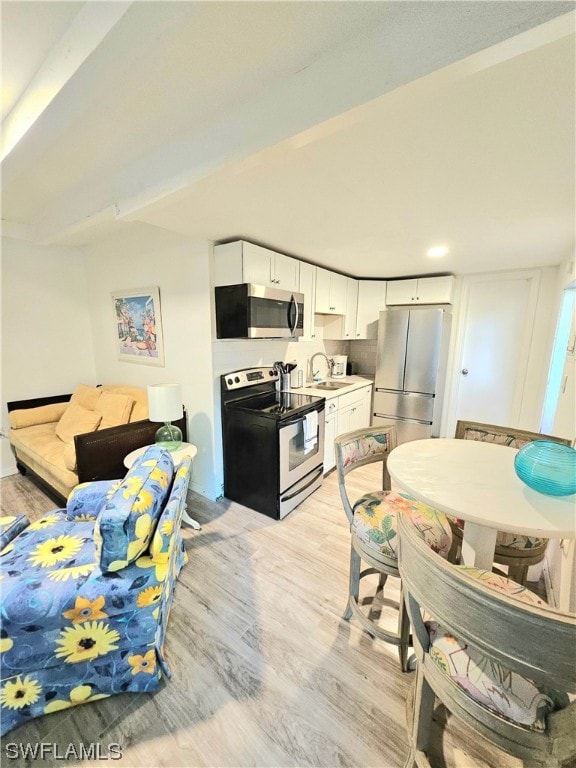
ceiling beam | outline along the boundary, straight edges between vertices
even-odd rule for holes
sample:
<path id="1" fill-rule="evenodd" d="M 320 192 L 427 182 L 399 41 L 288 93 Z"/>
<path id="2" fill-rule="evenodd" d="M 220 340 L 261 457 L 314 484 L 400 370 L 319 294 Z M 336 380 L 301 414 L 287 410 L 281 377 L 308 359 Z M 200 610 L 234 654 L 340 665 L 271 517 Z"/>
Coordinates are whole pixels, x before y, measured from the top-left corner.
<path id="1" fill-rule="evenodd" d="M 0 163 L 4 160 L 81 66 L 123 16 L 131 5 L 131 1 L 120 1 L 111 3 L 86 2 L 62 36 L 52 48 L 49 54 L 3 122 L 0 149 Z"/>

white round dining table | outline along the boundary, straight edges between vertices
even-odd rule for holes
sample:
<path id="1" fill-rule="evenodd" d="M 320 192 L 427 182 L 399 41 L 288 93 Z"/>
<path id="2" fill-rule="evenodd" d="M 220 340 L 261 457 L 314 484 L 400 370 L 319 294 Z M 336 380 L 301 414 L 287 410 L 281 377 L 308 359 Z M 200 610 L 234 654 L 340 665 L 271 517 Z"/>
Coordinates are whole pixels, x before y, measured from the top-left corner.
<path id="1" fill-rule="evenodd" d="M 576 538 L 576 495 L 562 496 L 545 495 L 530 488 L 517 477 L 514 468 L 514 460 L 517 450 L 506 446 L 478 441 L 440 438 L 411 441 L 396 447 L 388 458 L 387 467 L 394 484 L 419 500 L 464 521 L 462 562 L 489 570 L 492 568 L 497 532 L 503 531 L 544 538 Z"/>

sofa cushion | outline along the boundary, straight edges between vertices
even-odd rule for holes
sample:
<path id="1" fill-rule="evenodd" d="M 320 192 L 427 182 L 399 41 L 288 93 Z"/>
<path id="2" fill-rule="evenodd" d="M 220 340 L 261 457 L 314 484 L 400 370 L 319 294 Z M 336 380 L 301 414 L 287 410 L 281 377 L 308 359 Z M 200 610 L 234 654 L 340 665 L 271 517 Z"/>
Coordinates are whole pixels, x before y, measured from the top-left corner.
<path id="1" fill-rule="evenodd" d="M 78 483 L 78 476 L 73 472 L 67 469 L 64 460 L 64 444 L 55 433 L 57 424 L 53 423 L 35 425 L 25 429 L 11 430 L 9 434 L 11 444 L 15 448 L 17 457 L 42 478 L 66 499 L 72 488 Z"/>
<path id="2" fill-rule="evenodd" d="M 102 393 L 102 388 L 83 384 L 79 384 L 75 389 L 71 397 L 71 402 L 74 402 L 91 411 L 95 410 L 97 404 Z"/>
<path id="3" fill-rule="evenodd" d="M 455 637 L 447 630 L 432 619 L 426 623 L 431 642 L 430 658 L 440 670 L 473 699 L 486 708 L 522 726 L 539 731 L 545 730 L 545 716 L 551 711 L 568 705 L 567 694 L 540 689 L 535 683 L 519 674 L 506 669 L 496 662 L 488 659 L 481 653 Z M 474 567 L 454 566 L 470 577 L 482 581 L 485 585 L 519 601 L 534 605 L 545 606 L 546 602 L 524 587 L 502 576 Z"/>
<path id="4" fill-rule="evenodd" d="M 107 392 L 103 392 L 96 405 L 95 410 L 102 415 L 102 419 L 98 427 L 99 430 L 126 424 L 129 422 L 135 400 L 127 395 L 118 393 Z"/>
<path id="5" fill-rule="evenodd" d="M 76 435 L 94 431 L 97 427 L 101 420 L 101 415 L 94 411 L 90 411 L 77 403 L 71 402 L 64 413 L 56 426 L 56 435 L 65 443 L 73 440 Z"/>
<path id="6" fill-rule="evenodd" d="M 68 402 L 50 404 L 33 408 L 19 409 L 9 412 L 9 422 L 11 429 L 15 430 L 46 423 L 58 422 L 68 407 Z"/>
<path id="7" fill-rule="evenodd" d="M 66 507 L 67 519 L 72 520 L 87 520 L 96 521 L 98 515 L 103 506 L 111 497 L 121 484 L 122 480 L 109 480 L 88 482 L 77 485 L 70 494 L 68 498 Z"/>
<path id="8" fill-rule="evenodd" d="M 131 468 L 118 488 L 100 511 L 95 525 L 94 534 L 97 557 L 104 572 L 117 571 L 133 561 L 147 548 L 154 531 L 156 522 L 162 511 L 163 505 L 168 495 L 174 471 L 173 460 L 168 452 L 153 445 L 146 450 Z"/>
<path id="9" fill-rule="evenodd" d="M 122 394 L 132 398 L 135 402 L 130 417 L 130 423 L 141 420 L 148 419 L 148 405 L 147 390 L 141 387 L 125 385 L 104 385 L 101 387 L 102 393 L 107 392 L 117 394 Z"/>
<path id="10" fill-rule="evenodd" d="M 444 556 L 449 552 L 452 540 L 451 530 L 445 515 L 437 510 L 413 499 L 409 495 L 383 491 L 365 494 L 354 504 L 352 530 L 362 543 L 372 550 L 376 556 L 380 553 L 388 557 L 397 558 L 398 536 L 397 516 L 401 512 L 409 512 L 422 537 L 432 549 Z"/>
<path id="11" fill-rule="evenodd" d="M 74 440 L 68 442 L 64 445 L 63 456 L 64 466 L 65 464 L 66 468 L 72 472 L 76 472 L 77 466 L 77 461 Z"/>

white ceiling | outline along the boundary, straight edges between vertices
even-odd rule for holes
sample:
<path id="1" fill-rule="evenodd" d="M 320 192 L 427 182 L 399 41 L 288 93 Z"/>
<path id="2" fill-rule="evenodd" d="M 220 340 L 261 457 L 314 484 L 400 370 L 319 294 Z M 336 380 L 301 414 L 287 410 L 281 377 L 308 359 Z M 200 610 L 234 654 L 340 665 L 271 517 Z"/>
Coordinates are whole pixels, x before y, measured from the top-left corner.
<path id="1" fill-rule="evenodd" d="M 81 28 L 108 3 L 2 2 L 2 85 L 9 95 L 3 108 L 14 125 L 35 82 L 56 81 L 51 99 L 2 163 L 3 233 L 42 242 L 86 244 L 139 221 L 213 241 L 242 237 L 357 276 L 386 277 L 447 271 L 460 273 L 560 263 L 574 250 L 575 41 L 573 4 L 549 2 L 199 2 L 127 2 L 103 23 L 97 42 Z M 449 246 L 449 256 L 431 262 L 425 251 L 437 243 Z"/>

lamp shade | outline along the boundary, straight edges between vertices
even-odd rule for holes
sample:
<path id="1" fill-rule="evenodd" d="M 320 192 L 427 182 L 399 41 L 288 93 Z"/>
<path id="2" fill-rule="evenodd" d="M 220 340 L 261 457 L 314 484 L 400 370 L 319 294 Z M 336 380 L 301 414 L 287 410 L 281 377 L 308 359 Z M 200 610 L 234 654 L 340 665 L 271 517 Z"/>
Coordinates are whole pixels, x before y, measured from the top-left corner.
<path id="1" fill-rule="evenodd" d="M 182 418 L 183 410 L 180 384 L 156 384 L 147 386 L 149 415 L 149 420 L 153 422 L 168 422 Z"/>

